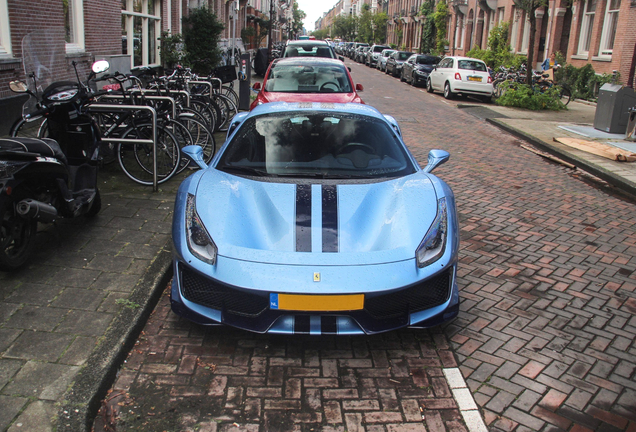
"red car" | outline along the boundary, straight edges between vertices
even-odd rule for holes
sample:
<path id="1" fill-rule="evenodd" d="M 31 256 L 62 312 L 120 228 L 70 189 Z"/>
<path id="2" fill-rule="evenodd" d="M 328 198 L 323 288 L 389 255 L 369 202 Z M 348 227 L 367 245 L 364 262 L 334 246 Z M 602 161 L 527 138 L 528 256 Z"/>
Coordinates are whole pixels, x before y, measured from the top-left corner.
<path id="1" fill-rule="evenodd" d="M 263 84 L 256 82 L 252 88 L 259 92 L 256 100 L 251 104 L 250 109 L 264 103 L 273 102 L 313 102 L 336 103 L 364 103 L 358 94 L 364 87 L 360 84 L 354 84 L 348 69 L 342 61 L 336 59 L 318 58 L 293 57 L 274 60 L 265 75 Z"/>

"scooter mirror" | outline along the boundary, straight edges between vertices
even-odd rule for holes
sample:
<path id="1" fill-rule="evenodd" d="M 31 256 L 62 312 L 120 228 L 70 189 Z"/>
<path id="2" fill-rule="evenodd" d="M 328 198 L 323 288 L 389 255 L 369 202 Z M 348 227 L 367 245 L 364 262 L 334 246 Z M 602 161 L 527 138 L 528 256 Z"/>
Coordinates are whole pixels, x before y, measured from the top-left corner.
<path id="1" fill-rule="evenodd" d="M 9 86 L 11 90 L 12 91 L 16 93 L 24 93 L 28 92 L 28 89 L 25 83 L 20 81 L 11 81 L 9 85 Z"/>
<path id="2" fill-rule="evenodd" d="M 101 61 L 96 61 L 92 66 L 92 71 L 97 74 L 100 73 L 107 71 L 110 67 L 110 65 L 108 61 L 104 60 L 99 60 Z"/>

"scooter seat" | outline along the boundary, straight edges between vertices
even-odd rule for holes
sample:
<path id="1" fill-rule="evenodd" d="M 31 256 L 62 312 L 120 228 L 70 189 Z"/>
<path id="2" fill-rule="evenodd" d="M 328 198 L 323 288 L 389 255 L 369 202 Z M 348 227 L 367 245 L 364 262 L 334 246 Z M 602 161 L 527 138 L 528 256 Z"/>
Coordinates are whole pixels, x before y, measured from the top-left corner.
<path id="1" fill-rule="evenodd" d="M 65 155 L 56 141 L 49 138 L 32 138 L 17 137 L 13 138 L 0 138 L 0 150 L 22 151 L 34 153 L 37 153 L 44 157 L 53 157 L 59 160 L 65 164 L 67 164 L 67 160 Z"/>

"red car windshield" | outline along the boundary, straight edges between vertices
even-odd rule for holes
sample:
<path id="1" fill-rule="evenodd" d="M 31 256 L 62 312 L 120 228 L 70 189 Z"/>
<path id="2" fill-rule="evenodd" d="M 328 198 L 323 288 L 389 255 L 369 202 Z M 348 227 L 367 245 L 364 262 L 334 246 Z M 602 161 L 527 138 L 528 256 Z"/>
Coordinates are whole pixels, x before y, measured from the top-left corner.
<path id="1" fill-rule="evenodd" d="M 310 65 L 274 64 L 271 69 L 265 85 L 265 91 L 270 92 L 301 93 L 353 93 L 352 86 L 350 82 L 344 66 L 334 65 Z"/>

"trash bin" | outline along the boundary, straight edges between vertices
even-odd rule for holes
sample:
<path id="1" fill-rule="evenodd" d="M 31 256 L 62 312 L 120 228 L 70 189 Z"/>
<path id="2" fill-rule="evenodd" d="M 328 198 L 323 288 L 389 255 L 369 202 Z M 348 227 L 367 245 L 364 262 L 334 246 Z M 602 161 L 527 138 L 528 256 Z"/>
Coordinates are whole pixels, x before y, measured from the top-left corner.
<path id="1" fill-rule="evenodd" d="M 628 110 L 628 122 L 625 139 L 631 141 L 636 141 L 636 105 Z"/>
<path id="2" fill-rule="evenodd" d="M 609 133 L 620 134 L 624 133 L 627 127 L 628 119 L 628 109 L 636 105 L 636 92 L 631 88 L 619 85 L 606 83 L 602 86 L 599 92 L 594 122 L 594 128 Z"/>

